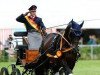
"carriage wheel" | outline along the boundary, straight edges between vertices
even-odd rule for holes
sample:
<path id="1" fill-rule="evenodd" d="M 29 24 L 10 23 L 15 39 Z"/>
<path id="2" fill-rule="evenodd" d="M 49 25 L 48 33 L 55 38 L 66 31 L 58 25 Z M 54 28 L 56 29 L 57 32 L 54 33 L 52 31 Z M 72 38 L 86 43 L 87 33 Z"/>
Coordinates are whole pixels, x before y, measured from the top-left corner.
<path id="1" fill-rule="evenodd" d="M 15 68 L 11 74 L 12 75 L 21 75 L 20 70 L 17 68 Z"/>
<path id="2" fill-rule="evenodd" d="M 0 75 L 9 75 L 8 70 L 7 68 L 3 67 L 2 66 Z"/>

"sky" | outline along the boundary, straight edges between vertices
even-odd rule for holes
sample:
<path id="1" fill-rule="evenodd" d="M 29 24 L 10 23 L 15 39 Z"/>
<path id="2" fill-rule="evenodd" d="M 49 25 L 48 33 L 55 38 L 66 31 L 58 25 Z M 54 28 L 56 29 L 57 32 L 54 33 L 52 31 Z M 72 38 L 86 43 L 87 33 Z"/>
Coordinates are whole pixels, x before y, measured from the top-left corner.
<path id="1" fill-rule="evenodd" d="M 23 13 L 23 14 L 28 11 L 28 8 L 32 5 L 37 5 L 38 9 L 37 7 L 37 16 L 41 17 L 44 23 L 47 28 L 56 26 L 65 24 L 69 24 L 67 23 L 72 19 L 80 24 L 83 20 L 85 21 L 83 27 L 84 28 L 100 28 L 100 0 L 0 0 L 0 29 L 5 28 L 25 28 L 24 25 L 24 24 L 17 22 L 16 19 L 19 15 Z M 62 26 L 59 27 L 63 28 L 67 26 L 66 25 Z"/>

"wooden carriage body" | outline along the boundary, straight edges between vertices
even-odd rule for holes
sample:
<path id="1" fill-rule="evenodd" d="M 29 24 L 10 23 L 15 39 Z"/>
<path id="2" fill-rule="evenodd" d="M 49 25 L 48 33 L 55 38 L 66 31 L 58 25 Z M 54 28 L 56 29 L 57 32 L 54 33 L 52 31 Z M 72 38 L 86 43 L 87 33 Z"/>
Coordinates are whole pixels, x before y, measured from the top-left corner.
<path id="1" fill-rule="evenodd" d="M 20 63 L 20 65 L 23 65 L 24 64 L 24 65 L 33 62 L 33 63 L 36 63 L 39 56 L 40 56 L 40 53 L 39 50 L 28 50 L 27 37 L 26 37 L 27 36 L 27 32 L 16 32 L 14 33 L 14 36 L 16 36 L 16 37 L 21 37 L 16 39 L 22 39 L 22 45 L 18 45 L 18 43 L 17 43 L 16 48 L 17 48 L 17 59 L 19 59 L 16 61 L 16 65 Z M 17 41 L 18 42 L 18 41 Z"/>

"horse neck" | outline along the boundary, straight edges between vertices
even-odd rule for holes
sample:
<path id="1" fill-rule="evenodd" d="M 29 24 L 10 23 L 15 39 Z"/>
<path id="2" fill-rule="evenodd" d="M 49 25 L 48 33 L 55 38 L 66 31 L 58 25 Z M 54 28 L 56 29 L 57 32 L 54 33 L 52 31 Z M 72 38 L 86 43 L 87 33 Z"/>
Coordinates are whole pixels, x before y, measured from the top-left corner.
<path id="1" fill-rule="evenodd" d="M 71 26 L 69 24 L 65 30 L 64 34 L 64 38 L 68 40 L 70 43 L 70 40 L 69 35 Z"/>

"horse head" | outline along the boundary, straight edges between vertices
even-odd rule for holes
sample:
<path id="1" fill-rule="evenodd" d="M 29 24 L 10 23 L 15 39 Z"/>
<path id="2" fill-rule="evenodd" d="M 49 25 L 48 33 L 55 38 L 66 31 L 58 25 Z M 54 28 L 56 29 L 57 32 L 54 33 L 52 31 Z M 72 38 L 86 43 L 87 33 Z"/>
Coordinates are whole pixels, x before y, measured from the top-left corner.
<path id="1" fill-rule="evenodd" d="M 67 40 L 74 46 L 77 46 L 82 35 L 82 30 L 81 29 L 84 23 L 84 21 L 80 24 L 79 24 L 74 21 L 73 22 L 73 18 L 69 23 L 66 29 L 65 28 L 65 32 L 64 37 L 68 39 Z"/>

